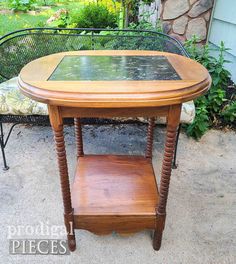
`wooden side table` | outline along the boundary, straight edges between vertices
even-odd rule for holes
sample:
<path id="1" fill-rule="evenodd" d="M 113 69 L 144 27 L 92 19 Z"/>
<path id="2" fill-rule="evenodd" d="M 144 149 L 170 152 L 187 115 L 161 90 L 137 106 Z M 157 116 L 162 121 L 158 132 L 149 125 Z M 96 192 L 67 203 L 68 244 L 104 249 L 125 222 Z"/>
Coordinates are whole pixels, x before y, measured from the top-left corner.
<path id="1" fill-rule="evenodd" d="M 26 95 L 38 101 L 48 104 L 51 125 L 54 130 L 64 208 L 64 219 L 68 234 L 69 250 L 74 251 L 76 247 L 74 229 L 85 229 L 98 234 L 107 234 L 113 231 L 121 233 L 131 233 L 146 229 L 154 229 L 153 246 L 156 251 L 160 248 L 166 215 L 166 208 L 176 134 L 179 123 L 182 103 L 195 98 L 205 93 L 210 87 L 211 79 L 206 69 L 198 63 L 188 58 L 173 54 L 153 51 L 114 51 L 84 51 L 60 53 L 44 57 L 31 62 L 22 69 L 19 78 L 19 85 L 22 92 Z M 144 156 L 111 155 L 84 155 L 80 117 L 132 117 L 144 116 L 150 118 L 148 129 L 146 152 Z M 152 165 L 152 149 L 154 120 L 155 116 L 167 116 L 167 127 L 165 148 L 161 174 L 160 188 L 158 189 Z M 78 162 L 74 182 L 70 189 L 63 131 L 63 118 L 75 117 L 75 124 Z"/>

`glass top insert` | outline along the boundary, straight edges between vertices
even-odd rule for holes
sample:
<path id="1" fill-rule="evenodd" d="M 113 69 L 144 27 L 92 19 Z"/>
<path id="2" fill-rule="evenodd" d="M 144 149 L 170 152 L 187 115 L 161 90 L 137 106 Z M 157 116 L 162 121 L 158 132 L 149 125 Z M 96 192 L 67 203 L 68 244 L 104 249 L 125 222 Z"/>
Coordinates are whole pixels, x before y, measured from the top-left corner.
<path id="1" fill-rule="evenodd" d="M 180 80 L 179 76 L 174 69 L 165 56 L 78 56 L 68 55 L 63 57 L 63 58 L 48 80 L 59 81 L 102 81 L 125 80 Z"/>

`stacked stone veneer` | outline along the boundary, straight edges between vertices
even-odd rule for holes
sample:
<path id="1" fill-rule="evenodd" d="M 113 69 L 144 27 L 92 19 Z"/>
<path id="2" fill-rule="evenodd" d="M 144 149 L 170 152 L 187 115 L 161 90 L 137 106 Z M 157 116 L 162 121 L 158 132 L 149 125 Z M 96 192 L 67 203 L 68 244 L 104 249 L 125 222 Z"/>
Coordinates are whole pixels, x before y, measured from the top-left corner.
<path id="1" fill-rule="evenodd" d="M 194 35 L 198 36 L 200 42 L 205 42 L 206 40 L 209 26 L 214 0 L 162 0 L 161 3 L 160 19 L 162 20 L 164 32 L 169 34 L 177 38 L 183 42 L 184 41 L 191 38 Z"/>

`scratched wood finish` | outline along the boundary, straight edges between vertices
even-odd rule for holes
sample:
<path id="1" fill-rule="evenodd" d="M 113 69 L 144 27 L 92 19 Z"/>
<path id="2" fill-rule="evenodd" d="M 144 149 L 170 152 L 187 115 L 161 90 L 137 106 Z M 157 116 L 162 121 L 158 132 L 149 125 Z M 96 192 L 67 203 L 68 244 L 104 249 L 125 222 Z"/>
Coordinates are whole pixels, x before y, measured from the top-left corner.
<path id="1" fill-rule="evenodd" d="M 151 161 L 142 156 L 110 155 L 86 155 L 79 159 L 74 182 L 72 188 L 72 202 L 75 215 L 92 216 L 105 216 L 103 215 L 128 216 L 138 215 L 145 216 L 156 216 L 155 207 L 158 201 L 158 195 L 155 178 Z M 139 166 L 137 169 L 137 163 Z"/>
<path id="2" fill-rule="evenodd" d="M 79 159 L 75 179 L 72 188 L 72 203 L 74 210 L 74 218 L 75 228 L 87 230 L 100 235 L 108 234 L 115 231 L 121 234 L 131 233 L 140 231 L 144 229 L 155 229 L 156 223 L 156 214 L 155 207 L 158 202 L 158 191 L 151 161 L 142 156 L 98 155 L 86 155 Z M 137 163 L 140 166 L 137 168 Z"/>
<path id="3" fill-rule="evenodd" d="M 176 138 L 176 132 L 179 125 L 181 107 L 183 102 L 196 98 L 206 92 L 210 87 L 211 79 L 206 69 L 196 62 L 178 55 L 152 51 L 78 51 L 51 55 L 34 61 L 25 66 L 20 73 L 19 82 L 20 89 L 26 96 L 48 104 L 50 120 L 54 132 L 64 209 L 64 219 L 68 234 L 68 243 L 71 251 L 75 250 L 76 246 L 74 231 L 75 228 L 88 230 L 97 234 L 107 234 L 113 231 L 123 234 L 131 233 L 146 229 L 154 229 L 153 242 L 153 247 L 156 251 L 160 249 L 166 216 L 166 209 L 171 173 L 171 168 Z M 168 60 L 182 79 L 175 81 L 122 81 L 78 82 L 46 81 L 64 55 L 117 55 L 166 56 Z M 120 116 L 131 117 L 143 116 L 151 118 L 148 128 L 146 152 L 143 157 L 136 156 L 98 155 L 84 156 L 83 149 L 81 125 L 79 118 L 84 117 L 114 117 Z M 157 116 L 167 116 L 167 130 L 165 148 L 162 167 L 159 194 L 152 165 L 153 130 L 154 126 L 153 118 Z M 63 120 L 66 116 L 75 118 L 75 123 L 78 163 L 75 179 L 71 193 L 70 188 L 63 130 Z"/>
<path id="4" fill-rule="evenodd" d="M 36 100 L 52 105 L 69 106 L 91 108 L 105 108 L 150 107 L 163 106 L 173 104 L 177 104 L 194 99 L 206 92 L 209 88 L 211 83 L 211 79 L 207 70 L 197 62 L 185 57 L 178 55 L 169 53 L 153 51 L 119 51 L 106 50 L 102 51 L 87 51 L 67 52 L 50 55 L 31 62 L 24 67 L 20 73 L 19 78 L 19 85 L 22 92 L 26 95 Z M 131 56 L 137 55 L 144 56 L 166 56 L 171 64 L 182 79 L 183 80 L 173 80 L 139 81 L 128 80 L 114 81 L 48 81 L 48 79 L 59 63 L 65 55 L 88 55 Z"/>
<path id="5" fill-rule="evenodd" d="M 89 231 L 97 235 L 107 235 L 113 232 L 119 233 L 121 235 L 129 235 L 145 230 L 145 229 L 150 230 L 154 230 L 156 227 L 156 219 L 155 215 L 146 217 L 141 215 L 127 216 L 90 216 L 78 215 L 74 215 L 74 221 L 76 229 L 81 229 Z"/>
<path id="6" fill-rule="evenodd" d="M 169 106 L 155 107 L 150 107 L 132 108 L 134 107 L 128 108 L 113 108 L 115 107 L 107 108 L 82 108 L 68 107 L 62 106 L 61 108 L 60 106 L 60 111 L 63 118 L 74 117 L 98 117 L 102 118 L 123 117 L 139 117 L 146 116 L 144 117 L 163 116 L 167 116 L 169 110 Z"/>

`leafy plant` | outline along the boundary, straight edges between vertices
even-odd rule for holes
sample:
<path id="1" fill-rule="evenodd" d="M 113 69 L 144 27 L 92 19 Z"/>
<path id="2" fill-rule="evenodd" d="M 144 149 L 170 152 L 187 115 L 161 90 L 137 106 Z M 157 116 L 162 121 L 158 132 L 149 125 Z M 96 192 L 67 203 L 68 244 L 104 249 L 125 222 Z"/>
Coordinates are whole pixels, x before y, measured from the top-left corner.
<path id="1" fill-rule="evenodd" d="M 223 110 L 221 114 L 222 116 L 225 120 L 226 121 L 230 123 L 230 122 L 234 122 L 236 119 L 236 101 L 233 101 L 231 104 L 227 105 L 226 106 Z"/>
<path id="2" fill-rule="evenodd" d="M 36 0 L 8 0 L 9 4 L 9 7 L 14 10 L 18 11 L 22 11 L 26 12 L 26 11 L 34 9 L 36 5 Z"/>
<path id="3" fill-rule="evenodd" d="M 105 28 L 110 27 L 112 28 L 117 27 L 116 17 L 115 13 L 110 12 L 106 6 L 98 4 L 92 3 L 88 5 L 87 5 L 80 9 L 73 12 L 71 19 L 71 23 L 75 24 L 77 27 L 82 28 Z"/>
<path id="4" fill-rule="evenodd" d="M 228 49 L 225 46 L 223 40 L 220 44 L 218 57 L 216 58 L 210 55 L 212 50 L 208 44 L 200 48 L 197 43 L 199 41 L 195 35 L 193 38 L 185 43 L 185 47 L 190 55 L 190 57 L 194 59 L 205 66 L 208 70 L 212 78 L 212 84 L 210 89 L 208 93 L 195 101 L 196 109 L 196 115 L 195 119 L 193 123 L 187 126 L 186 130 L 188 135 L 200 140 L 201 137 L 208 129 L 211 126 L 220 118 L 223 105 L 226 100 L 226 94 L 225 89 L 230 79 L 230 73 L 225 68 L 225 63 L 230 63 L 225 58 L 225 53 Z"/>
<path id="5" fill-rule="evenodd" d="M 208 130 L 209 126 L 209 120 L 208 111 L 205 103 L 203 102 L 196 102 L 199 101 L 205 101 L 205 97 L 202 97 L 195 102 L 196 106 L 196 116 L 192 124 L 188 125 L 186 129 L 187 135 L 189 135 L 196 139 L 198 139 Z"/>

